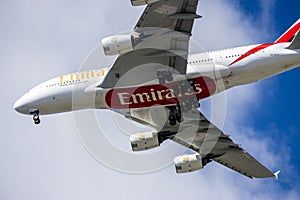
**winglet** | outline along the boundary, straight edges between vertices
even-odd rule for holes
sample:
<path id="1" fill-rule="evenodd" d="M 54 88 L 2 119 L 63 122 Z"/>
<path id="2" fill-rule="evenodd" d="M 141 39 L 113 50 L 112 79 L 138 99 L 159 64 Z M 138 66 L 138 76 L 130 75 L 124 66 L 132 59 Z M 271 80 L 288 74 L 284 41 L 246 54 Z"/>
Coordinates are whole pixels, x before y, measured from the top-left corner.
<path id="1" fill-rule="evenodd" d="M 279 178 L 280 171 L 276 171 L 278 172 L 274 173 L 274 177 L 275 175 L 274 179 L 276 180 L 280 179 Z"/>

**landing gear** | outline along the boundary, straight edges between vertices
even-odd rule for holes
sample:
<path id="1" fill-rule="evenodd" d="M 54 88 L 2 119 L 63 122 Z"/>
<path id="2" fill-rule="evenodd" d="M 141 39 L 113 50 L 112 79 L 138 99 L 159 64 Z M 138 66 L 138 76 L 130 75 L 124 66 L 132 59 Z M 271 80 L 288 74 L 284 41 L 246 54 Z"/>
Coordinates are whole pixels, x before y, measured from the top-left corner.
<path id="1" fill-rule="evenodd" d="M 201 106 L 200 105 L 196 96 L 194 95 L 186 95 L 186 97 L 179 105 L 180 108 L 182 112 L 187 112 L 192 110 L 193 109 L 197 109 Z M 187 94 L 192 93 L 195 91 L 195 87 L 194 80 L 188 80 L 186 81 L 182 81 L 179 83 L 179 87 L 177 86 L 173 89 L 176 96 L 178 96 L 179 93 L 185 93 Z"/>
<path id="2" fill-rule="evenodd" d="M 186 112 L 190 111 L 194 109 L 198 109 L 200 106 L 200 105 L 198 101 L 195 97 L 188 97 L 190 98 L 186 98 L 185 101 L 180 103 L 180 107 L 182 112 Z"/>
<path id="3" fill-rule="evenodd" d="M 157 77 L 159 81 L 159 84 L 165 84 L 166 82 L 170 82 L 174 80 L 172 73 L 172 71 L 163 69 L 158 69 L 157 73 Z"/>
<path id="4" fill-rule="evenodd" d="M 177 106 L 176 119 L 178 123 L 182 123 L 184 120 L 182 116 L 182 113 L 180 105 L 178 104 Z"/>
<path id="5" fill-rule="evenodd" d="M 179 103 L 177 106 L 173 106 L 169 107 L 170 111 L 169 118 L 169 122 L 171 126 L 175 126 L 177 122 L 180 123 L 184 122 L 183 121 L 183 119 L 181 109 Z"/>
<path id="6" fill-rule="evenodd" d="M 169 122 L 171 126 L 175 126 L 177 122 L 176 123 L 177 119 L 176 121 L 177 110 L 175 106 L 174 106 L 170 107 L 170 109 Z"/>
<path id="7" fill-rule="evenodd" d="M 185 80 L 182 81 L 181 82 L 180 80 L 179 85 L 181 92 L 185 92 L 184 93 L 188 91 L 190 88 L 190 86 L 189 86 L 187 81 Z"/>
<path id="8" fill-rule="evenodd" d="M 169 122 L 171 126 L 175 126 L 177 122 L 182 123 L 184 119 L 182 113 L 188 112 L 194 109 L 199 109 L 200 105 L 197 98 L 194 94 L 196 88 L 195 85 L 194 80 L 186 80 L 188 81 L 183 80 L 185 81 L 180 81 L 179 84 L 174 84 L 172 88 L 174 95 L 178 97 L 176 98 L 181 98 L 179 104 L 178 102 L 176 106 L 172 106 L 168 107 L 170 111 L 169 116 Z"/>
<path id="9" fill-rule="evenodd" d="M 29 113 L 33 115 L 33 120 L 36 125 L 40 124 L 41 120 L 40 122 L 39 114 L 39 110 L 34 110 Z"/>
<path id="10" fill-rule="evenodd" d="M 40 124 L 41 120 L 40 122 L 39 115 L 38 116 L 37 114 L 33 116 L 34 123 L 36 124 Z"/>

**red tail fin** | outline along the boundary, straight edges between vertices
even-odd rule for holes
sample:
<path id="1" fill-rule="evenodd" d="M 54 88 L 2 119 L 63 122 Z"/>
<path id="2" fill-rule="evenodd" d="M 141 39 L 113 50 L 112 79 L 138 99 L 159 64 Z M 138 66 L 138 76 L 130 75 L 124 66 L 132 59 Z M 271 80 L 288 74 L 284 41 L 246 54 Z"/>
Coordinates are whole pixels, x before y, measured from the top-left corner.
<path id="1" fill-rule="evenodd" d="M 290 27 L 280 38 L 275 41 L 275 43 L 279 43 L 292 42 L 293 39 L 300 29 L 300 19 Z"/>

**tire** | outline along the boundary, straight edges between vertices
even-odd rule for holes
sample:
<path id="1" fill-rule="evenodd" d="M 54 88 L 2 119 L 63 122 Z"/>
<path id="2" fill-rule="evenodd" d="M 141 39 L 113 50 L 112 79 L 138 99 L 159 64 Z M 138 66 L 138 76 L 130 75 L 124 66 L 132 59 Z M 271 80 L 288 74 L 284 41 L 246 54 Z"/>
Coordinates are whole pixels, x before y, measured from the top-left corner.
<path id="1" fill-rule="evenodd" d="M 176 121 L 172 120 L 171 122 L 170 120 L 170 125 L 173 126 L 177 125 L 176 124 Z"/>
<path id="2" fill-rule="evenodd" d="M 39 120 L 39 116 L 35 114 L 33 117 L 34 122 L 35 121 Z"/>

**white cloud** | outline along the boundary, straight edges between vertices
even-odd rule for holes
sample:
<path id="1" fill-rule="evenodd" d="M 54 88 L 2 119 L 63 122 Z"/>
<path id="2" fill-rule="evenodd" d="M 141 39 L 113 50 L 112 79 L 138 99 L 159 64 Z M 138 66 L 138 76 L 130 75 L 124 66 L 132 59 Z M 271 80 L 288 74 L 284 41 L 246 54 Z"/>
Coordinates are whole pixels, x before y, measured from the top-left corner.
<path id="1" fill-rule="evenodd" d="M 102 1 L 91 0 L 87 1 L 49 1 L 25 0 L 15 2 L 11 1 L 1 2 L 0 11 L 0 24 L 3 29 L 0 34 L 1 47 L 0 52 L 2 56 L 0 63 L 5 75 L 1 77 L 1 91 L 7 91 L 1 101 L 2 119 L 7 119 L 2 126 L 0 145 L 0 199 L 7 199 L 113 199 L 145 199 L 164 198 L 181 199 L 185 198 L 226 199 L 299 199 L 299 193 L 294 189 L 284 189 L 276 182 L 272 180 L 250 180 L 217 164 L 210 164 L 202 171 L 186 175 L 176 175 L 172 166 L 153 174 L 137 175 L 123 174 L 104 167 L 97 162 L 85 151 L 76 135 L 72 118 L 72 114 L 63 114 L 46 117 L 42 117 L 42 125 L 38 127 L 33 126 L 31 119 L 17 114 L 12 110 L 13 103 L 20 95 L 31 87 L 40 82 L 65 73 L 76 70 L 91 48 L 97 44 L 101 38 L 110 35 L 130 29 L 137 20 L 143 8 L 132 8 L 128 0 L 122 1 L 118 0 Z M 251 43 L 261 39 L 256 26 L 235 5 L 236 1 L 224 1 L 218 0 L 212 1 L 200 1 L 199 11 L 205 18 L 196 23 L 193 37 L 207 49 L 214 49 Z M 257 86 L 251 85 L 233 90 L 228 93 L 228 122 L 225 128 L 239 142 L 261 160 L 275 169 L 277 160 L 276 150 L 269 151 L 274 147 L 270 138 L 260 138 L 250 123 L 245 122 L 249 113 L 249 104 L 255 108 L 256 103 L 251 97 L 255 96 L 259 98 L 261 94 Z M 103 65 L 107 64 L 108 60 L 104 59 Z M 284 162 L 289 162 L 289 158 L 284 158 Z M 268 22 L 272 16 L 266 16 Z M 246 131 L 240 134 L 241 128 Z M 6 90 L 9 83 L 10 89 Z"/>

